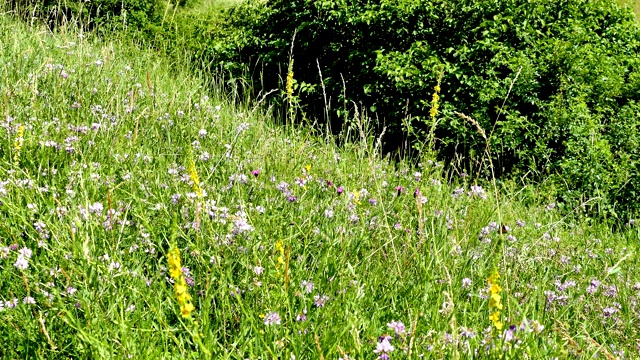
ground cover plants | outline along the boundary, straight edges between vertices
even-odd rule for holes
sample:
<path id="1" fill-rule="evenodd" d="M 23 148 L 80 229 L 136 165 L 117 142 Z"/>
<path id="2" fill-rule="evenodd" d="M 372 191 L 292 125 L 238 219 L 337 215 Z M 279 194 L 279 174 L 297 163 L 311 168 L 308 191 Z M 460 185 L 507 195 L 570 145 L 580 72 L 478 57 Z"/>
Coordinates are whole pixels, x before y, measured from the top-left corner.
<path id="1" fill-rule="evenodd" d="M 28 28 L 5 14 L 0 17 L 0 113 L 0 358 L 248 358 L 252 359 L 421 358 L 638 358 L 639 329 L 638 227 L 632 219 L 616 233 L 598 222 L 573 222 L 531 187 L 504 188 L 492 182 L 479 186 L 472 176 L 457 173 L 426 157 L 417 165 L 406 161 L 392 162 L 380 155 L 379 141 L 368 132 L 365 119 L 353 113 L 341 147 L 307 129 L 279 123 L 262 103 L 223 90 L 217 80 L 177 69 L 157 53 L 135 47 L 125 38 L 97 39 L 72 29 L 59 29 L 55 35 L 42 28 Z"/>

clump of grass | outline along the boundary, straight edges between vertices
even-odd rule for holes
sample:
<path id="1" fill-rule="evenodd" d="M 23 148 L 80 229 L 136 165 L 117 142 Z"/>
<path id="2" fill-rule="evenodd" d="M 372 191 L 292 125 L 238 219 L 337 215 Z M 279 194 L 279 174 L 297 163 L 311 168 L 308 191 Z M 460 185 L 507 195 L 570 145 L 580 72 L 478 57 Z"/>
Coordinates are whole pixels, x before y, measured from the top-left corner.
<path id="1" fill-rule="evenodd" d="M 625 231 L 614 233 L 598 224 L 568 222 L 551 204 L 536 204 L 528 194 L 536 189 L 503 189 L 503 193 L 488 191 L 465 176 L 453 177 L 439 162 L 426 158 L 418 165 L 384 160 L 368 137 L 340 148 L 312 136 L 306 129 L 293 126 L 278 127 L 267 111 L 235 96 L 206 92 L 204 80 L 189 73 L 172 71 L 164 59 L 116 39 L 100 41 L 68 31 L 53 35 L 39 29 L 26 28 L 5 15 L 0 18 L 0 38 L 5 39 L 0 59 L 3 92 L 0 152 L 0 348 L 3 357 L 141 358 L 202 357 L 229 358 L 374 358 L 530 358 L 614 356 L 632 358 L 640 356 L 635 341 L 639 336 L 638 227 L 631 221 Z M 175 312 L 175 261 L 167 268 L 167 254 L 178 254 L 185 292 L 192 298 Z M 488 319 L 487 311 L 500 292 L 500 329 Z M 500 269 L 502 292 L 486 286 L 493 269 Z M 19 161 L 14 158 L 16 135 L 23 129 Z M 185 311 L 198 326 L 183 326 Z"/>

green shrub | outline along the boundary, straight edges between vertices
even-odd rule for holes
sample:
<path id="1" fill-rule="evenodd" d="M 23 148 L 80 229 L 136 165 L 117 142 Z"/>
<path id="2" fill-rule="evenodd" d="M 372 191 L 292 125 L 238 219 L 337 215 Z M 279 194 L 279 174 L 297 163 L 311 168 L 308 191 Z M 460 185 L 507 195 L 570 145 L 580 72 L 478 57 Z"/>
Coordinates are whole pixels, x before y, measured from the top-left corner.
<path id="1" fill-rule="evenodd" d="M 429 136 L 431 100 L 438 77 L 442 74 L 440 111 L 435 129 L 436 147 L 443 159 L 463 158 L 471 171 L 488 146 L 496 176 L 523 177 L 530 180 L 550 179 L 555 183 L 556 195 L 571 207 L 579 205 L 587 212 L 616 217 L 639 211 L 637 195 L 640 188 L 638 163 L 640 74 L 639 69 L 640 34 L 632 12 L 609 0 L 386 0 L 370 1 L 324 0 L 274 0 L 269 2 L 251 1 L 226 13 L 225 29 L 233 28 L 234 36 L 211 34 L 209 40 L 202 38 L 200 56 L 212 63 L 253 63 L 258 84 L 266 89 L 281 86 L 281 69 L 286 69 L 294 36 L 293 53 L 295 78 L 307 91 L 300 95 L 309 112 L 321 113 L 325 98 L 320 82 L 319 63 L 327 96 L 334 111 L 332 121 L 340 123 L 340 112 L 348 111 L 349 104 L 359 104 L 373 113 L 378 130 L 386 126 L 387 149 L 397 148 L 408 117 L 417 143 Z M 488 144 L 470 123 L 453 114 L 456 110 L 476 120 L 489 136 Z M 479 174 L 491 175 L 484 165 Z"/>

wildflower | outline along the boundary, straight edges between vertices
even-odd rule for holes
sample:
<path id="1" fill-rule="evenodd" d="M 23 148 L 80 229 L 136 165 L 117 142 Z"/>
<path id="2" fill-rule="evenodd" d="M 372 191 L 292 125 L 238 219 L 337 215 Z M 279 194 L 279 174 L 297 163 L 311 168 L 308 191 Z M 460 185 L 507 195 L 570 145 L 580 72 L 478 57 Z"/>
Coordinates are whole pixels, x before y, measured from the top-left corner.
<path id="1" fill-rule="evenodd" d="M 249 129 L 250 126 L 249 123 L 243 122 L 236 128 L 236 133 L 239 134 Z M 238 114 L 239 118 L 242 114 Z"/>
<path id="2" fill-rule="evenodd" d="M 333 210 L 329 209 L 325 209 L 324 214 L 325 217 L 327 218 L 331 218 L 335 215 L 334 214 Z"/>
<path id="3" fill-rule="evenodd" d="M 497 330 L 501 330 L 503 326 L 503 324 L 500 320 L 500 314 L 497 310 L 490 315 L 489 319 L 493 324 Z"/>
<path id="4" fill-rule="evenodd" d="M 180 307 L 182 318 L 189 318 L 192 311 L 195 309 L 191 302 L 191 297 L 188 292 L 186 285 L 187 285 L 180 259 L 180 250 L 176 246 L 167 254 L 170 273 L 171 278 L 174 280 L 174 293 Z"/>
<path id="5" fill-rule="evenodd" d="M 109 271 L 112 271 L 121 269 L 121 264 L 118 262 L 114 262 L 116 261 L 112 262 L 111 262 L 109 266 Z"/>
<path id="6" fill-rule="evenodd" d="M 260 175 L 260 170 L 258 169 L 256 169 L 251 172 L 251 173 L 254 177 L 258 177 L 259 173 Z"/>
<path id="7" fill-rule="evenodd" d="M 598 289 L 601 283 L 602 282 L 596 279 L 592 279 L 594 280 L 591 280 L 590 285 L 588 286 L 586 290 L 587 294 L 591 295 L 595 293 Z"/>
<path id="8" fill-rule="evenodd" d="M 189 177 L 192 183 L 193 191 L 197 194 L 200 199 L 204 196 L 200 187 L 199 177 L 195 166 L 195 162 L 191 159 L 188 169 Z"/>
<path id="9" fill-rule="evenodd" d="M 403 190 L 403 187 L 402 186 L 398 186 L 395 188 L 394 189 L 397 193 L 398 196 L 402 194 Z"/>
<path id="10" fill-rule="evenodd" d="M 460 333 L 461 337 L 466 338 L 473 338 L 477 335 L 476 334 L 472 329 L 460 326 Z"/>
<path id="11" fill-rule="evenodd" d="M 241 234 L 246 232 L 250 232 L 254 230 L 254 227 L 249 224 L 246 219 L 240 218 L 236 220 L 235 220 L 233 224 L 233 231 L 232 231 L 234 235 Z"/>
<path id="12" fill-rule="evenodd" d="M 289 184 L 285 182 L 282 182 L 276 185 L 276 189 L 284 193 L 288 193 Z"/>
<path id="13" fill-rule="evenodd" d="M 390 343 L 389 339 L 391 339 L 387 336 L 385 336 L 376 344 L 376 348 L 374 351 L 374 353 L 378 354 L 378 359 L 382 359 L 385 360 L 389 359 L 389 353 L 393 352 L 395 350 L 394 346 Z"/>
<path id="14" fill-rule="evenodd" d="M 293 93 L 294 75 L 293 70 L 293 59 L 291 59 L 289 64 L 286 81 L 286 91 L 287 99 L 290 103 L 291 102 Z"/>
<path id="15" fill-rule="evenodd" d="M 467 289 L 471 287 L 472 283 L 472 280 L 469 278 L 466 278 L 462 279 L 462 287 Z"/>
<path id="16" fill-rule="evenodd" d="M 319 308 L 324 307 L 326 302 L 330 299 L 329 298 L 327 295 L 315 295 L 314 298 L 314 305 Z"/>
<path id="17" fill-rule="evenodd" d="M 472 187 L 471 185 L 471 190 L 469 194 L 471 196 L 475 195 L 482 199 L 486 199 L 487 197 L 487 196 L 483 188 L 479 186 L 475 185 L 473 185 Z"/>
<path id="18" fill-rule="evenodd" d="M 277 243 L 276 241 L 275 247 L 276 251 L 279 255 L 276 260 L 276 268 L 280 268 L 280 267 L 285 265 L 284 255 L 285 251 L 284 246 L 282 241 L 278 241 Z"/>
<path id="19" fill-rule="evenodd" d="M 438 113 L 439 103 L 439 93 L 441 90 L 439 82 L 434 88 L 434 92 L 432 96 L 430 115 L 431 119 L 435 120 L 436 117 Z"/>
<path id="20" fill-rule="evenodd" d="M 270 312 L 264 316 L 264 324 L 267 326 L 276 325 L 280 325 L 281 323 L 281 319 L 280 315 L 276 312 Z"/>
<path id="21" fill-rule="evenodd" d="M 301 284 L 301 287 L 305 292 L 309 294 L 312 292 L 313 292 L 314 287 L 314 283 L 311 281 L 304 280 Z"/>
<path id="22" fill-rule="evenodd" d="M 32 250 L 26 247 L 24 247 L 17 252 L 19 252 L 19 256 L 21 256 L 28 259 L 31 258 L 32 254 Z"/>
<path id="23" fill-rule="evenodd" d="M 9 309 L 11 309 L 15 308 L 18 304 L 18 300 L 17 298 L 13 298 L 13 300 L 9 301 L 5 301 L 5 307 Z"/>
<path id="24" fill-rule="evenodd" d="M 457 199 L 460 195 L 464 193 L 464 189 L 462 188 L 458 188 L 453 191 L 452 196 L 455 199 Z"/>
<path id="25" fill-rule="evenodd" d="M 28 261 L 25 257 L 21 256 L 18 256 L 17 259 L 14 264 L 15 267 L 21 270 L 26 270 L 28 267 L 29 266 Z"/>
<path id="26" fill-rule="evenodd" d="M 15 152 L 14 157 L 14 161 L 16 164 L 19 162 L 21 149 L 24 143 L 24 135 L 25 127 L 24 125 L 20 125 L 17 130 L 16 137 L 14 141 L 14 150 Z"/>
<path id="27" fill-rule="evenodd" d="M 264 268 L 260 266 L 254 266 L 253 270 L 256 275 L 259 276 L 264 272 Z"/>
<path id="28" fill-rule="evenodd" d="M 503 308 L 501 301 L 500 291 L 502 290 L 499 284 L 499 280 L 500 276 L 498 271 L 494 270 L 488 279 L 489 289 L 490 295 L 489 306 L 491 313 L 489 319 L 497 330 L 502 330 L 503 324 L 500 319 L 500 312 Z"/>
<path id="29" fill-rule="evenodd" d="M 303 312 L 297 315 L 296 316 L 296 321 L 301 322 L 303 322 L 307 320 L 307 308 L 303 309 Z"/>
<path id="30" fill-rule="evenodd" d="M 30 296 L 23 298 L 23 304 L 35 304 L 36 302 L 34 298 Z"/>
<path id="31" fill-rule="evenodd" d="M 614 307 L 608 307 L 603 309 L 603 315 L 608 318 L 617 312 L 618 312 L 618 309 Z"/>
<path id="32" fill-rule="evenodd" d="M 399 336 L 403 335 L 406 333 L 406 329 L 404 323 L 400 322 L 392 321 L 389 323 L 387 323 L 387 327 L 392 330 L 394 330 L 395 334 Z"/>

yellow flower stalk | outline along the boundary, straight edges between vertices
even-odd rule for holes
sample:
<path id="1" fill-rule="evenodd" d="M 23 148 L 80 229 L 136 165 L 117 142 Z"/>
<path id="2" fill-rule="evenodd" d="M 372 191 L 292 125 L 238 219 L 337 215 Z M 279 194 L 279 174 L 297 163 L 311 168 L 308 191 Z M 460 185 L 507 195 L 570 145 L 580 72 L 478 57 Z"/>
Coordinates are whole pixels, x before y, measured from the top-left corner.
<path id="1" fill-rule="evenodd" d="M 189 295 L 181 264 L 180 253 L 179 249 L 177 247 L 173 247 L 167 255 L 169 267 L 169 273 L 174 282 L 174 294 L 179 304 L 181 312 L 181 316 L 184 318 L 190 318 L 191 312 L 193 312 L 195 308 L 191 302 L 191 296 Z"/>
<path id="2" fill-rule="evenodd" d="M 439 83 L 434 88 L 434 92 L 432 97 L 430 113 L 431 120 L 435 120 L 436 117 L 438 113 L 439 103 L 439 93 L 441 90 Z"/>
<path id="3" fill-rule="evenodd" d="M 293 92 L 294 73 L 293 72 L 293 60 L 292 58 L 289 64 L 286 82 L 286 90 L 287 100 L 290 102 L 292 98 Z"/>
<path id="4" fill-rule="evenodd" d="M 499 284 L 500 275 L 498 271 L 494 270 L 487 280 L 489 285 L 490 298 L 489 299 L 489 306 L 491 313 L 489 319 L 497 330 L 501 330 L 504 325 L 501 321 L 500 312 L 503 308 L 503 305 L 501 301 L 501 297 L 500 293 L 502 289 Z"/>
<path id="5" fill-rule="evenodd" d="M 276 260 L 276 268 L 278 268 L 278 269 L 286 264 L 285 262 L 284 255 L 285 250 L 282 241 L 278 241 L 275 245 L 275 248 L 279 255 Z"/>
<path id="6" fill-rule="evenodd" d="M 16 138 L 14 140 L 14 161 L 16 164 L 19 162 L 21 150 L 24 142 L 24 135 L 25 127 L 24 125 L 20 125 L 17 130 Z"/>
<path id="7" fill-rule="evenodd" d="M 197 194 L 198 198 L 202 198 L 203 194 L 202 190 L 200 187 L 199 177 L 195 166 L 195 162 L 191 159 L 189 163 L 188 171 L 190 178 L 193 184 L 193 191 Z"/>

